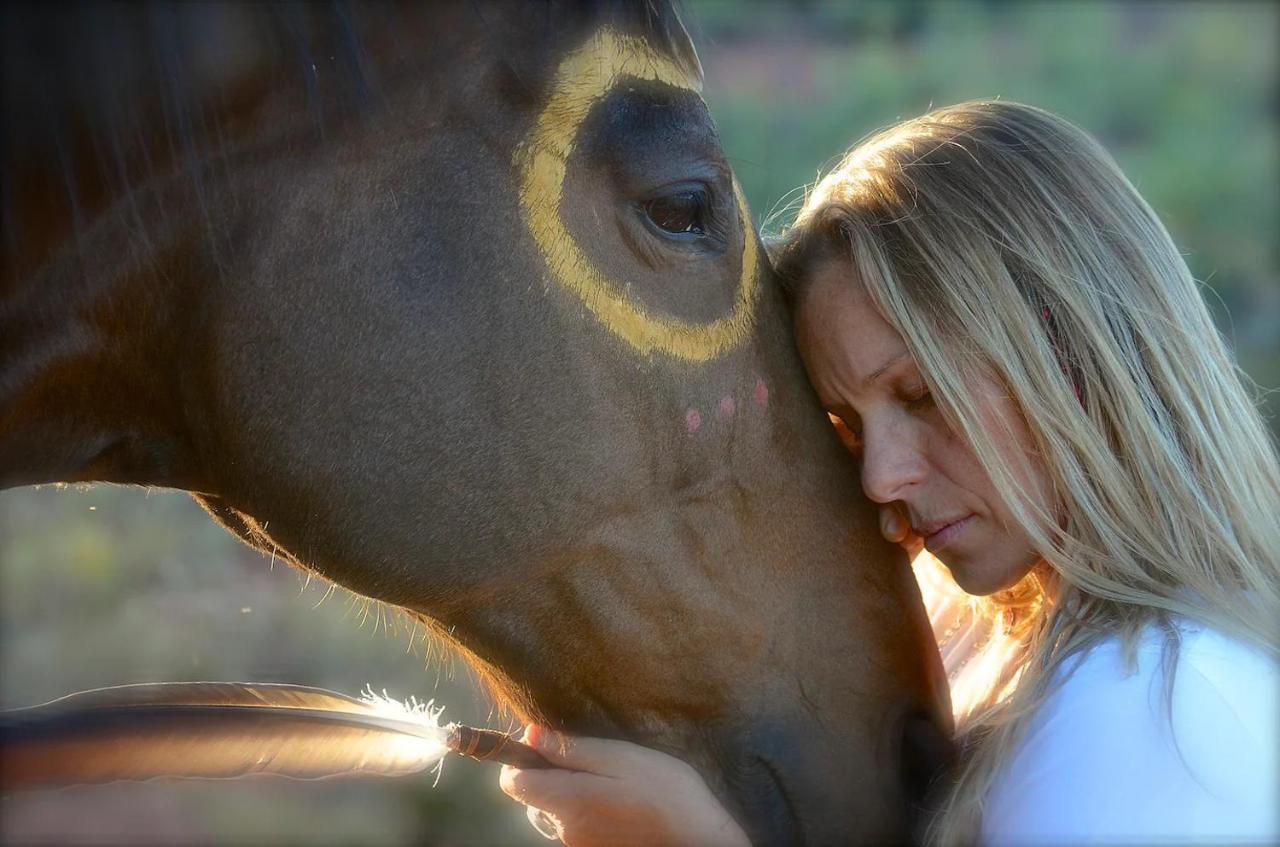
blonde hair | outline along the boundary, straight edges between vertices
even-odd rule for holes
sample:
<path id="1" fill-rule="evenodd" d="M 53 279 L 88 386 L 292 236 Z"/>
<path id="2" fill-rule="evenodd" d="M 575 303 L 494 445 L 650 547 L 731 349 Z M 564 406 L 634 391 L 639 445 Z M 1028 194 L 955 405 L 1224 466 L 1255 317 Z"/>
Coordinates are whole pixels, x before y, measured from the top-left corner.
<path id="1" fill-rule="evenodd" d="M 1011 593 L 991 600 L 1015 624 L 1020 646 L 1004 677 L 962 727 L 958 775 L 938 800 L 930 841 L 967 844 L 977 836 L 983 802 L 995 775 L 1068 659 L 1108 636 L 1118 635 L 1132 664 L 1140 635 L 1154 623 L 1167 634 L 1167 667 L 1177 651 L 1173 614 L 1194 619 L 1280 654 L 1275 622 L 1280 593 L 1280 461 L 1263 422 L 1180 254 L 1159 219 L 1097 142 L 1072 124 L 1043 110 L 1010 102 L 976 101 L 941 109 L 890 128 L 859 145 L 811 191 L 799 216 L 774 251 L 780 273 L 797 298 L 812 264 L 839 256 L 851 261 L 851 284 L 864 284 L 882 316 L 901 334 L 949 423 L 967 441 L 1045 562 Z M 998 381 L 1021 410 L 1037 456 L 1010 455 L 965 390 L 976 373 Z M 1021 487 L 1025 461 L 1040 462 L 1052 486 L 1051 502 L 1043 503 Z"/>

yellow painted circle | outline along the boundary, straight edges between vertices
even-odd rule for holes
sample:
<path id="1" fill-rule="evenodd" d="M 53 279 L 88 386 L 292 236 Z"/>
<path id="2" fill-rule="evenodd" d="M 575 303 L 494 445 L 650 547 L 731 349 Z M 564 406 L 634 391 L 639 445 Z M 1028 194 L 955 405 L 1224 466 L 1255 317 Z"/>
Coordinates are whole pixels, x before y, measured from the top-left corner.
<path id="1" fill-rule="evenodd" d="M 575 294 L 603 325 L 643 355 L 657 351 L 691 362 L 706 362 L 742 343 L 752 328 L 757 289 L 757 246 L 745 200 L 735 180 L 734 189 L 743 228 L 743 244 L 741 277 L 730 315 L 708 323 L 691 323 L 668 316 L 654 314 L 625 296 L 620 286 L 600 272 L 583 253 L 567 229 L 560 214 L 567 163 L 574 148 L 576 136 L 592 105 L 607 94 L 621 77 L 655 81 L 697 92 L 686 75 L 670 60 L 653 51 L 644 41 L 604 28 L 560 63 L 551 94 L 526 143 L 516 153 L 516 165 L 521 177 L 520 200 L 526 221 L 543 255 L 550 275 L 561 285 Z"/>

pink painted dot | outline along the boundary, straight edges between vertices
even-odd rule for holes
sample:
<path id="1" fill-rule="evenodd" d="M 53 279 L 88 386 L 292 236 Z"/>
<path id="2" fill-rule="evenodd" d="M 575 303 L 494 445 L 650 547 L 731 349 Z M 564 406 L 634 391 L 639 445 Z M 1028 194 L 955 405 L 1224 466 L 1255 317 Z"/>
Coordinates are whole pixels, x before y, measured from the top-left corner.
<path id="1" fill-rule="evenodd" d="M 732 395 L 725 395 L 719 402 L 719 413 L 721 417 L 728 417 L 732 416 L 736 408 L 736 403 Z"/>
<path id="2" fill-rule="evenodd" d="M 767 405 L 769 394 L 768 388 L 762 378 L 757 380 L 754 391 L 754 398 L 757 405 L 762 406 Z"/>
<path id="3" fill-rule="evenodd" d="M 685 420 L 687 432 L 691 435 L 697 433 L 701 426 L 702 422 L 701 416 L 698 410 L 692 408 L 687 411 Z"/>

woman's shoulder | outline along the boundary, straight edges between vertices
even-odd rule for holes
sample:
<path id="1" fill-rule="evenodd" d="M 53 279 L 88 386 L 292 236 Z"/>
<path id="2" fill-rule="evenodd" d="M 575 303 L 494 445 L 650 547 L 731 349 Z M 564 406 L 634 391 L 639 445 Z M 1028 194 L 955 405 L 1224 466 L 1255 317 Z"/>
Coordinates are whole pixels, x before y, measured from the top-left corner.
<path id="1" fill-rule="evenodd" d="M 1236 724 L 1251 737 L 1272 742 L 1268 749 L 1280 756 L 1280 746 L 1274 743 L 1278 734 L 1277 718 L 1280 710 L 1280 662 L 1257 647 L 1210 628 L 1195 625 L 1184 626 L 1177 671 L 1174 677 L 1174 698 L 1171 718 L 1178 738 L 1206 734 L 1206 729 L 1198 732 L 1192 722 L 1220 715 L 1223 719 Z"/>
<path id="2" fill-rule="evenodd" d="M 984 832 L 991 843 L 1067 842 L 1085 839 L 1166 841 L 1253 840 L 1272 843 L 1280 833 L 1274 799 L 1280 789 L 1280 663 L 1257 648 L 1204 625 L 1180 620 L 1176 653 L 1162 630 L 1153 626 L 1140 637 L 1132 664 L 1118 639 L 1106 639 L 1081 656 L 1066 661 L 1058 686 L 1032 718 L 1025 736 L 999 773 L 988 798 Z"/>
<path id="3" fill-rule="evenodd" d="M 1065 659 L 1055 675 L 1055 686 L 1034 723 L 1046 723 L 1055 712 L 1070 708 L 1073 712 L 1098 706 L 1131 706 L 1124 713 L 1147 720 L 1176 718 L 1180 707 L 1196 710 L 1228 708 L 1230 715 L 1250 726 L 1275 732 L 1275 721 L 1259 721 L 1267 707 L 1276 707 L 1280 681 L 1280 662 L 1260 647 L 1196 621 L 1176 617 L 1171 629 L 1152 624 L 1138 638 L 1131 656 L 1118 636 L 1106 637 L 1080 653 Z M 1212 692 L 1219 696 L 1207 701 L 1197 696 Z M 1172 684 L 1172 702 L 1165 693 Z"/>

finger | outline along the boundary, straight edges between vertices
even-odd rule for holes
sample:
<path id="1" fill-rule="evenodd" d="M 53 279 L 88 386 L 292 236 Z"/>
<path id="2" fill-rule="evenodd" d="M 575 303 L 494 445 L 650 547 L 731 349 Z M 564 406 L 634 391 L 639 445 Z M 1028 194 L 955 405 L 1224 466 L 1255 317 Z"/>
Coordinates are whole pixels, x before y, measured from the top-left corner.
<path id="1" fill-rule="evenodd" d="M 628 742 L 557 733 L 544 726 L 531 725 L 525 730 L 524 741 L 533 747 L 555 766 L 610 777 L 619 778 L 634 770 L 652 766 L 655 758 L 662 754 Z"/>
<path id="2" fill-rule="evenodd" d="M 500 773 L 499 784 L 502 791 L 517 801 L 543 809 L 557 815 L 562 815 L 592 801 L 615 786 L 615 781 L 586 772 L 558 769 L 519 769 L 505 764 Z"/>

